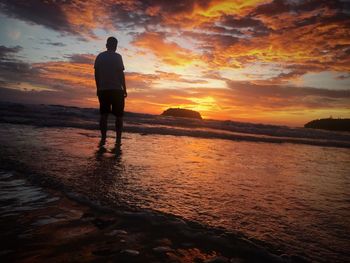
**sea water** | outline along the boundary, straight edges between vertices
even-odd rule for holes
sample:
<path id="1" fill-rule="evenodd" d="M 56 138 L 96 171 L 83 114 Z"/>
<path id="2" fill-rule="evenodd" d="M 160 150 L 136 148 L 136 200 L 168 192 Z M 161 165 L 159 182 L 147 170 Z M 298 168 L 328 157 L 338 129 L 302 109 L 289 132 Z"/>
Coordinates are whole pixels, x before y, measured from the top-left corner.
<path id="1" fill-rule="evenodd" d="M 108 203 L 112 206 L 125 205 L 139 209 L 149 209 L 173 214 L 214 227 L 223 227 L 228 231 L 241 233 L 246 237 L 266 245 L 281 253 L 295 254 L 310 260 L 339 262 L 349 259 L 350 221 L 349 203 L 350 199 L 350 150 L 345 148 L 325 147 L 285 143 L 253 142 L 198 138 L 182 136 L 124 133 L 121 151 L 113 149 L 114 138 L 109 139 L 105 148 L 98 148 L 98 131 L 72 128 L 40 128 L 24 125 L 4 124 L 1 128 L 1 155 L 25 165 L 28 173 L 37 173 L 53 179 L 90 198 Z"/>

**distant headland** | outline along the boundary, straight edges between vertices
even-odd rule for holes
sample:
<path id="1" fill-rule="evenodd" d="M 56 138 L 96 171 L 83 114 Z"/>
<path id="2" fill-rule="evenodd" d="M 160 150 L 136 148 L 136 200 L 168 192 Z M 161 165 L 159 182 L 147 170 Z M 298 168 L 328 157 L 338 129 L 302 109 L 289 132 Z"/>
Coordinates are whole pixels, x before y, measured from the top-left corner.
<path id="1" fill-rule="evenodd" d="M 304 127 L 307 128 L 322 129 L 336 131 L 346 131 L 350 132 L 350 119 L 342 119 L 327 118 L 323 119 L 320 119 L 311 121 L 305 124 Z"/>
<path id="2" fill-rule="evenodd" d="M 202 119 L 202 118 L 199 112 L 191 110 L 178 108 L 170 108 L 166 110 L 160 115 L 166 116 L 179 117 L 197 119 Z"/>

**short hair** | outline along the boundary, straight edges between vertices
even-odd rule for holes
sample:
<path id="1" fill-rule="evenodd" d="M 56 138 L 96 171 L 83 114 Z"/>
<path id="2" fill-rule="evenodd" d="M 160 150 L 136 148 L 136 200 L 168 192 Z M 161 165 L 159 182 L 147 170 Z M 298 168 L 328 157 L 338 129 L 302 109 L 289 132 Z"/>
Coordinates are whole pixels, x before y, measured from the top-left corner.
<path id="1" fill-rule="evenodd" d="M 109 37 L 107 40 L 106 46 L 109 50 L 109 48 L 114 49 L 116 49 L 118 42 L 118 40 L 114 37 Z"/>

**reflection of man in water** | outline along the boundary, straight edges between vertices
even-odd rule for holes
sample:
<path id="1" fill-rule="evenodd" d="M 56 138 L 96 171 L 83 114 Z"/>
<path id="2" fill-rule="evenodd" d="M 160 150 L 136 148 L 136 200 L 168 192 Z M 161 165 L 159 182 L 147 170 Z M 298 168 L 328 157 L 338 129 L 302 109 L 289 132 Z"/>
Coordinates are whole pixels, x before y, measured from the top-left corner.
<path id="1" fill-rule="evenodd" d="M 124 102 L 124 98 L 127 97 L 127 92 L 125 82 L 124 67 L 121 55 L 116 52 L 118 42 L 116 38 L 112 37 L 109 37 L 106 44 L 107 50 L 99 54 L 96 58 L 94 66 L 95 70 L 95 78 L 97 90 L 97 94 L 100 105 L 100 121 L 101 139 L 100 146 L 104 145 L 106 140 L 108 115 L 110 112 L 114 114 L 116 118 L 115 126 L 116 132 L 116 145 L 121 145 L 121 137 L 123 125 Z"/>

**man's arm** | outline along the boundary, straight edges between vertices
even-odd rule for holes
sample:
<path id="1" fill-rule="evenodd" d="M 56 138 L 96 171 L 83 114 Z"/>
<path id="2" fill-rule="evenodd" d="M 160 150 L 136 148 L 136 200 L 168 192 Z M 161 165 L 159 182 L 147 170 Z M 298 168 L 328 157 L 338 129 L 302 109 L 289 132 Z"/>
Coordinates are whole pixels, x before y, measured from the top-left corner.
<path id="1" fill-rule="evenodd" d="M 127 97 L 127 90 L 126 86 L 125 77 L 124 71 L 121 71 L 121 83 L 123 87 L 124 93 L 124 97 Z"/>
<path id="2" fill-rule="evenodd" d="M 99 87 L 99 82 L 100 84 L 99 79 L 98 73 L 96 69 L 96 67 L 94 73 L 95 77 L 95 81 L 97 90 L 98 93 Z"/>
<path id="3" fill-rule="evenodd" d="M 122 57 L 120 54 L 119 57 L 120 61 L 119 59 L 120 70 L 121 82 L 124 92 L 124 96 L 126 99 L 127 95 L 127 90 L 126 86 L 125 77 L 124 71 L 125 69 Z"/>

